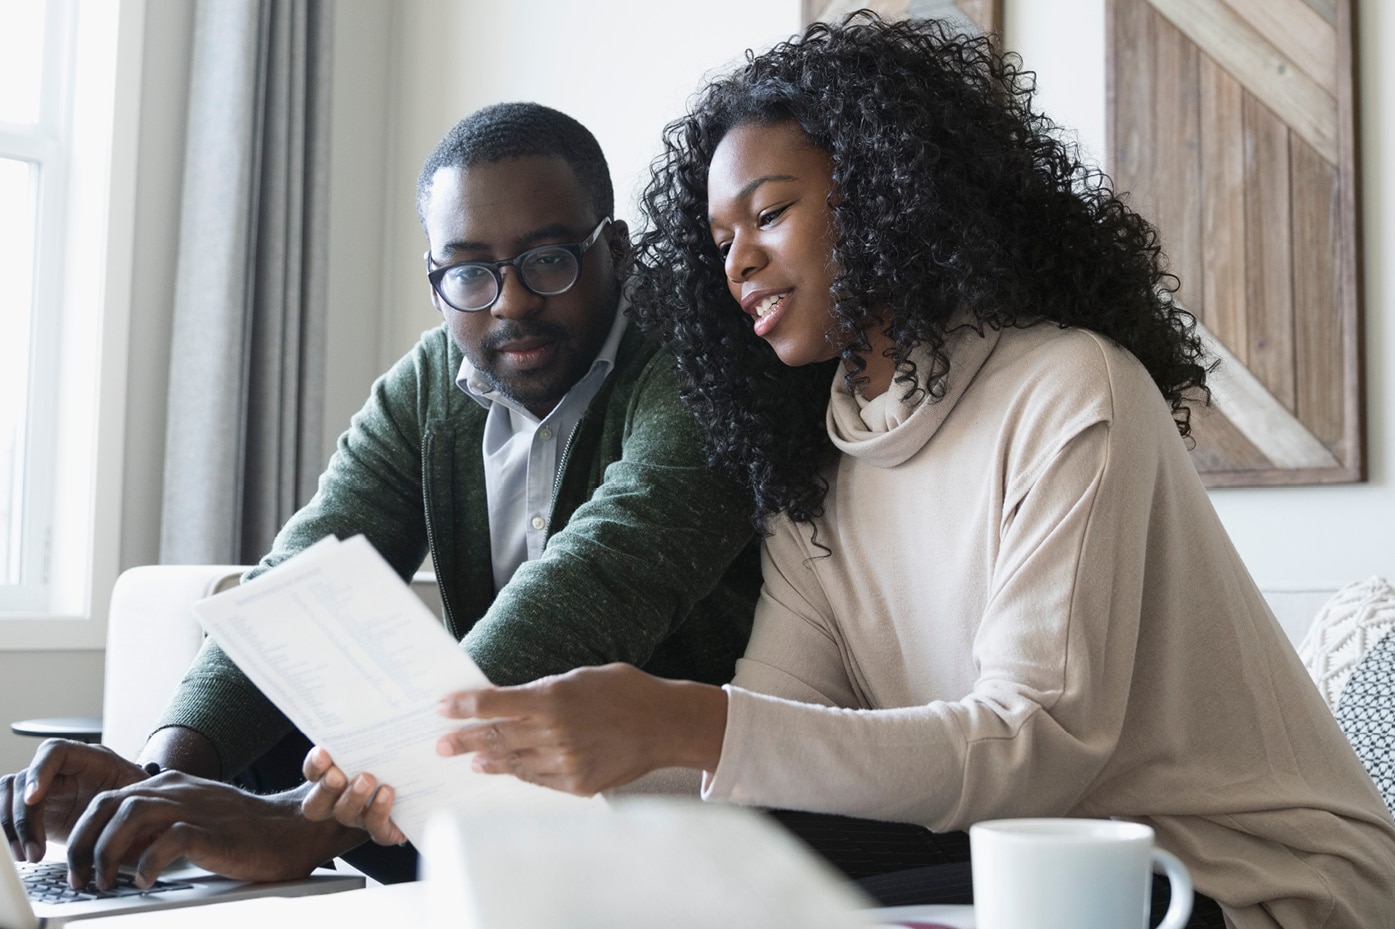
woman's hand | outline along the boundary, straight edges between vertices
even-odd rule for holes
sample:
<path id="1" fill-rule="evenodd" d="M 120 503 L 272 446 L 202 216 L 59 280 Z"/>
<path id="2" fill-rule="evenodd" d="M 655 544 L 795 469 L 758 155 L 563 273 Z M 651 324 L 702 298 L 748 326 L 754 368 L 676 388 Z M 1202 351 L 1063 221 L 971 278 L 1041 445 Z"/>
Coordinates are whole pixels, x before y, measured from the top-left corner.
<path id="1" fill-rule="evenodd" d="M 719 759 L 726 718 L 726 695 L 718 686 L 656 678 L 624 663 L 603 666 L 583 668 L 516 687 L 503 687 L 453 693 L 442 701 L 441 711 L 446 717 L 478 722 L 441 738 L 436 749 L 445 756 L 474 752 L 473 769 L 487 773 L 510 773 L 526 781 L 585 796 L 623 785 L 655 769 L 676 766 L 714 770 Z"/>
<path id="2" fill-rule="evenodd" d="M 399 845 L 408 841 L 405 835 L 390 817 L 395 791 L 388 785 L 378 785 L 372 774 L 359 774 L 351 783 L 323 747 L 315 746 L 308 752 L 303 764 L 303 773 L 312 787 L 301 802 L 302 813 L 311 821 L 320 822 L 332 818 L 342 825 L 366 831 L 378 845 Z"/>

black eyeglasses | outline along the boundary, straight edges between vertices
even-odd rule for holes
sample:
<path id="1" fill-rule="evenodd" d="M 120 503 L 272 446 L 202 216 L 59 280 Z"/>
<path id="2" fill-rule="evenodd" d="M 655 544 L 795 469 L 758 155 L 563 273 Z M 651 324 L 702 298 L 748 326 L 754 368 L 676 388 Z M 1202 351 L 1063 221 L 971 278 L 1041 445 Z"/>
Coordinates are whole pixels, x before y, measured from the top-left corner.
<path id="1" fill-rule="evenodd" d="M 489 309 L 497 300 L 503 288 L 502 268 L 513 267 L 521 284 L 531 293 L 541 296 L 554 296 L 565 292 L 575 285 L 580 276 L 582 257 L 595 243 L 611 218 L 606 216 L 582 243 L 546 245 L 527 250 L 510 259 L 495 261 L 470 261 L 435 267 L 429 249 L 425 256 L 429 280 L 434 290 L 445 303 L 458 311 L 475 312 Z"/>

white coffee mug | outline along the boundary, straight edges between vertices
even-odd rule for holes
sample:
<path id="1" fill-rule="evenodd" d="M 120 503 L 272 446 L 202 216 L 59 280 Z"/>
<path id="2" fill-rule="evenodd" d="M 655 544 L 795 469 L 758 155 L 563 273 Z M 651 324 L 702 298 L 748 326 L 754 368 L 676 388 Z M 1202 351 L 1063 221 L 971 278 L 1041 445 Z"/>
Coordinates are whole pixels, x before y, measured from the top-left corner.
<path id="1" fill-rule="evenodd" d="M 1146 929 L 1151 901 L 1152 874 L 1155 867 L 1168 876 L 1171 886 L 1170 905 L 1159 929 L 1183 929 L 1192 909 L 1192 884 L 1185 866 L 1173 854 L 1154 848 L 1152 827 L 1127 821 L 1059 818 L 989 820 L 971 826 L 970 834 L 976 929 Z"/>

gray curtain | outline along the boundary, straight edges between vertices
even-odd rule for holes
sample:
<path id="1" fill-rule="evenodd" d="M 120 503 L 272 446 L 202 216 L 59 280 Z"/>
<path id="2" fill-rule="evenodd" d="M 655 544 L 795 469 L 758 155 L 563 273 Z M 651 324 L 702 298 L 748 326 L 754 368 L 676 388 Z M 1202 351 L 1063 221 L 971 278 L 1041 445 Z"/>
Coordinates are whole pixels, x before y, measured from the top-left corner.
<path id="1" fill-rule="evenodd" d="M 316 0 L 198 0 L 195 23 L 170 368 L 160 561 L 164 563 L 250 563 L 265 552 L 281 523 L 312 495 L 323 461 L 321 433 L 323 407 L 329 96 L 330 5 Z"/>

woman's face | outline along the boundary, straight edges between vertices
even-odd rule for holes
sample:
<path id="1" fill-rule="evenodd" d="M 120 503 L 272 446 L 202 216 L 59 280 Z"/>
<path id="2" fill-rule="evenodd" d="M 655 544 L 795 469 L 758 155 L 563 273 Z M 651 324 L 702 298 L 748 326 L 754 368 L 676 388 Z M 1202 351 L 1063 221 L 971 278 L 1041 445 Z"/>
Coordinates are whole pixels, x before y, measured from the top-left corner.
<path id="1" fill-rule="evenodd" d="M 834 332 L 830 287 L 838 269 L 833 259 L 834 219 L 828 200 L 833 187 L 831 158 L 812 144 L 795 122 L 770 125 L 744 124 L 729 131 L 715 150 L 708 172 L 708 211 L 710 232 L 724 259 L 729 291 L 754 321 L 754 333 L 768 342 L 786 365 L 799 366 L 829 359 L 838 355 L 838 347 L 829 340 Z"/>

